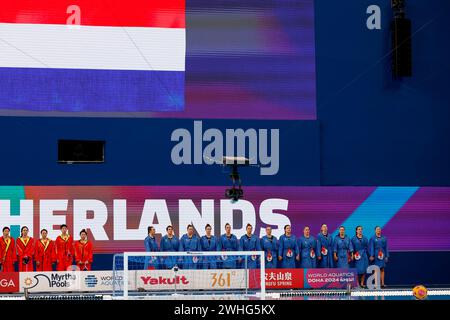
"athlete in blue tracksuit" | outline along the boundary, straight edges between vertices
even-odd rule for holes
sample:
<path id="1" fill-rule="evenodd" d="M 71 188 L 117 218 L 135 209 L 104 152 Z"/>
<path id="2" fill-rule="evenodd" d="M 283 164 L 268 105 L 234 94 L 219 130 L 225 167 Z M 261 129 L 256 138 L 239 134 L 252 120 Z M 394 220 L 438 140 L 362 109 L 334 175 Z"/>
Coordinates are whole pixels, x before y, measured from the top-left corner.
<path id="1" fill-rule="evenodd" d="M 345 235 L 345 229 L 342 225 L 339 229 L 339 235 L 336 236 L 334 240 L 334 246 L 333 250 L 334 258 L 337 268 L 349 268 L 349 262 L 351 262 L 353 258 L 353 247 L 351 241 L 349 237 Z"/>
<path id="2" fill-rule="evenodd" d="M 317 248 L 316 252 L 317 258 L 317 268 L 333 268 L 333 236 L 328 233 L 328 229 L 326 224 L 321 225 L 321 231 L 317 237 Z"/>
<path id="3" fill-rule="evenodd" d="M 278 243 L 278 241 L 276 237 L 272 235 L 272 230 L 271 226 L 267 226 L 266 229 L 266 235 L 261 238 L 260 243 L 261 248 L 265 253 L 265 268 L 268 269 L 272 269 L 277 268 Z"/>
<path id="4" fill-rule="evenodd" d="M 213 252 L 218 250 L 218 240 L 215 236 L 211 234 L 212 232 L 212 228 L 208 223 L 205 227 L 206 235 L 202 236 L 200 241 L 201 251 L 209 252 Z M 204 256 L 202 259 L 202 268 L 205 269 L 217 269 L 218 256 Z"/>
<path id="5" fill-rule="evenodd" d="M 179 239 L 174 235 L 173 231 L 173 227 L 169 225 L 166 228 L 167 234 L 162 237 L 160 244 L 160 252 L 177 252 L 179 248 Z M 179 257 L 173 256 L 166 257 L 162 257 L 161 264 L 162 268 L 167 269 L 172 269 L 175 265 L 179 266 Z"/>
<path id="6" fill-rule="evenodd" d="M 356 234 L 351 240 L 354 251 L 354 267 L 357 269 L 359 285 L 363 288 L 365 288 L 365 275 L 367 271 L 367 268 L 369 264 L 369 242 L 367 238 L 362 233 L 363 229 L 362 226 L 356 226 Z"/>
<path id="7" fill-rule="evenodd" d="M 299 252 L 297 244 L 295 235 L 291 234 L 291 226 L 287 224 L 284 228 L 285 234 L 280 237 L 279 241 L 278 258 L 281 263 L 281 268 L 295 268 L 295 261 L 299 259 Z"/>
<path id="8" fill-rule="evenodd" d="M 238 251 L 239 247 L 239 242 L 236 236 L 231 233 L 231 227 L 228 222 L 225 226 L 226 233 L 221 236 L 219 240 L 218 247 L 218 251 L 228 251 L 226 252 L 234 251 Z M 222 268 L 227 269 L 235 269 L 237 266 L 237 256 L 224 256 L 224 254 L 221 258 Z"/>
<path id="9" fill-rule="evenodd" d="M 384 288 L 385 286 L 384 277 L 385 279 L 385 268 L 389 258 L 388 243 L 386 237 L 381 234 L 382 231 L 380 227 L 377 226 L 375 229 L 375 235 L 370 239 L 369 246 L 370 261 L 379 267 L 381 272 L 381 287 Z"/>
<path id="10" fill-rule="evenodd" d="M 155 235 L 155 229 L 153 226 L 149 226 L 148 229 L 148 236 L 145 238 L 144 243 L 146 252 L 158 252 L 159 250 Z M 158 269 L 160 268 L 159 263 L 159 259 L 156 257 L 150 256 L 152 257 L 146 257 L 145 262 L 145 266 L 143 267 L 147 270 L 148 269 Z"/>
<path id="11" fill-rule="evenodd" d="M 304 233 L 302 237 L 298 238 L 297 242 L 300 258 L 300 268 L 316 268 L 316 256 L 317 242 L 314 237 L 310 235 L 310 229 L 307 225 L 303 231 Z"/>
<path id="12" fill-rule="evenodd" d="M 180 240 L 179 249 L 180 252 L 194 252 L 201 251 L 200 243 L 200 239 L 194 232 L 194 227 L 190 224 L 187 228 L 187 233 L 182 236 Z M 192 255 L 186 256 L 182 258 L 183 265 L 183 269 L 200 269 L 201 265 L 199 260 L 199 256 Z"/>
<path id="13" fill-rule="evenodd" d="M 239 251 L 261 251 L 260 242 L 258 238 L 252 232 L 252 225 L 247 223 L 246 230 L 246 234 L 240 238 L 239 247 Z M 247 263 L 247 269 L 256 269 L 259 264 L 259 256 L 252 255 L 250 256 L 246 256 L 246 259 L 242 259 L 241 266 L 243 268 L 245 268 L 245 263 Z"/>

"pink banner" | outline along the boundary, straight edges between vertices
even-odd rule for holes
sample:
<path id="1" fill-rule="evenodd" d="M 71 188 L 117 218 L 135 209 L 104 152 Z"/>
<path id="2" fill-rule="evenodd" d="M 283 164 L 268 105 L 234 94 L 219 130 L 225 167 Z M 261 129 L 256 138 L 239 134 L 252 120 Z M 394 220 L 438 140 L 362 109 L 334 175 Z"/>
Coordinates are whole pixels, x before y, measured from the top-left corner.
<path id="1" fill-rule="evenodd" d="M 357 274 L 356 270 L 352 269 L 305 269 L 304 288 L 320 289 L 324 289 L 331 288 L 336 289 L 340 288 L 342 289 L 346 288 L 348 284 L 351 284 L 354 288 L 357 284 Z"/>

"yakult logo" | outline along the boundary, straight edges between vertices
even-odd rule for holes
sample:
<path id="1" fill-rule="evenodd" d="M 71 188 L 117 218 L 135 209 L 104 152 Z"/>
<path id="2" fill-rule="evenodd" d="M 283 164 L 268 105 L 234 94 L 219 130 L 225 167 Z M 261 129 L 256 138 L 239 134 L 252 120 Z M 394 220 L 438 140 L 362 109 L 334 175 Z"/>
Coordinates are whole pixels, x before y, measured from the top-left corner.
<path id="1" fill-rule="evenodd" d="M 182 276 L 178 276 L 171 278 L 161 276 L 157 277 L 145 276 L 141 276 L 141 279 L 144 283 L 144 285 L 165 285 L 182 284 L 186 285 L 190 283 L 184 275 Z"/>

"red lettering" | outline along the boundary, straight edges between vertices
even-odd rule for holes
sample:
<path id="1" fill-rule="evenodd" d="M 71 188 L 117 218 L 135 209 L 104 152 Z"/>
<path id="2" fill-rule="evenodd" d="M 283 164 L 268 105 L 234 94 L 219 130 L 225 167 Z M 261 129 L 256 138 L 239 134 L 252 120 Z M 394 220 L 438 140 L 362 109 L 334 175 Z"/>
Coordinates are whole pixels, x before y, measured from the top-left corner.
<path id="1" fill-rule="evenodd" d="M 147 285 L 149 281 L 151 278 L 152 277 L 146 277 L 142 276 L 141 278 L 143 281 L 145 285 Z"/>
<path id="2" fill-rule="evenodd" d="M 163 278 L 161 275 L 159 278 L 159 284 L 171 284 L 169 281 L 168 283 L 168 279 L 167 278 Z"/>
<path id="3" fill-rule="evenodd" d="M 177 276 L 174 278 L 165 278 L 162 276 L 157 277 L 159 278 L 153 278 L 150 276 L 146 277 L 141 275 L 141 279 L 144 283 L 144 285 L 166 285 L 181 284 L 179 283 L 186 284 L 184 285 L 189 284 L 189 280 L 184 276 Z"/>

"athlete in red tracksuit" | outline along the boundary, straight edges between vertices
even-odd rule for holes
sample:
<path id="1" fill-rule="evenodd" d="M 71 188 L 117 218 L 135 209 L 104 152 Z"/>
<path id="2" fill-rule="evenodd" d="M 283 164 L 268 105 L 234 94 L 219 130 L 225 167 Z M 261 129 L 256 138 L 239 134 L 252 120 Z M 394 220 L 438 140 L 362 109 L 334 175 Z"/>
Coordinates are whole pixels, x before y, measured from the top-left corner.
<path id="1" fill-rule="evenodd" d="M 74 254 L 73 239 L 68 233 L 67 225 L 64 224 L 60 227 L 62 234 L 57 237 L 55 241 L 56 249 L 56 253 L 57 271 L 64 271 L 71 270 L 72 263 Z"/>
<path id="2" fill-rule="evenodd" d="M 87 232 L 84 228 L 80 233 L 81 239 L 75 242 L 74 244 L 75 258 L 76 264 L 80 269 L 82 271 L 87 271 L 91 270 L 91 265 L 93 261 L 93 247 L 92 242 L 87 240 Z"/>
<path id="3" fill-rule="evenodd" d="M 35 270 L 33 270 L 34 244 L 34 239 L 28 236 L 29 229 L 25 225 L 21 229 L 21 237 L 17 238 L 16 244 L 16 248 L 18 260 L 18 266 L 19 272 L 31 272 Z"/>
<path id="4" fill-rule="evenodd" d="M 7 272 L 14 272 L 14 263 L 16 262 L 17 258 L 14 239 L 10 235 L 10 227 L 3 227 L 3 235 L 0 239 L 0 271 Z"/>
<path id="5" fill-rule="evenodd" d="M 35 247 L 35 251 L 36 271 L 53 271 L 53 264 L 56 259 L 55 244 L 51 239 L 47 238 L 48 231 L 44 228 L 41 232 L 41 239 L 36 240 Z"/>

